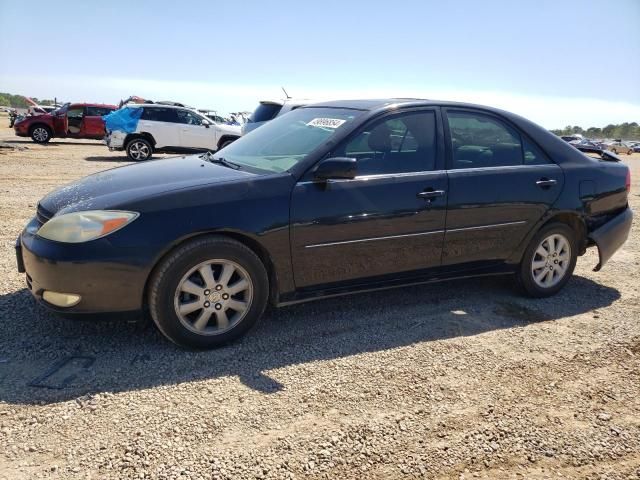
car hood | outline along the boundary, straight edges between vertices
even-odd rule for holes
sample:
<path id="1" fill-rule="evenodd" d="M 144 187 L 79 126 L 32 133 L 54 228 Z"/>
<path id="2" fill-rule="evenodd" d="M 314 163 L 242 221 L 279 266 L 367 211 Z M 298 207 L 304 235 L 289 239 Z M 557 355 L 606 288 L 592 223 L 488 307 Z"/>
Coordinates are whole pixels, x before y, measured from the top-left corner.
<path id="1" fill-rule="evenodd" d="M 40 121 L 40 122 L 52 120 L 53 116 L 50 114 L 39 114 L 41 115 L 37 115 L 27 116 L 15 122 L 18 123 L 26 123 L 36 121 Z"/>
<path id="2" fill-rule="evenodd" d="M 39 208 L 46 216 L 77 211 L 100 209 L 117 209 L 133 201 L 137 201 L 171 191 L 212 184 L 218 184 L 236 181 L 243 181 L 258 176 L 257 174 L 210 163 L 197 155 L 155 160 L 113 169 L 94 174 L 72 183 L 50 193 L 40 201 Z"/>

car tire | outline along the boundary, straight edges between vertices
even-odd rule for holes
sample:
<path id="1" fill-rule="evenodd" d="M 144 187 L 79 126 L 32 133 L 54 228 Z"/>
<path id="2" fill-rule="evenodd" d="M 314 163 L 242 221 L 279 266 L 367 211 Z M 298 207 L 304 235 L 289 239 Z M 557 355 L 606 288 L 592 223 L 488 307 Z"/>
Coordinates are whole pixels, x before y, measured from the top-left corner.
<path id="1" fill-rule="evenodd" d="M 231 138 L 233 139 L 227 139 L 222 142 L 219 147 L 218 150 L 222 149 L 234 142 L 234 141 L 238 139 L 235 138 Z"/>
<path id="2" fill-rule="evenodd" d="M 266 270 L 260 258 L 250 249 L 241 243 L 224 236 L 212 235 L 187 242 L 168 255 L 155 269 L 150 281 L 148 299 L 150 313 L 159 330 L 171 341 L 182 347 L 196 349 L 209 349 L 225 345 L 246 334 L 261 318 L 267 304 L 269 293 L 269 283 Z"/>
<path id="3" fill-rule="evenodd" d="M 578 250 L 575 231 L 564 223 L 553 223 L 544 227 L 534 236 L 526 250 L 520 264 L 517 276 L 519 283 L 528 296 L 540 298 L 554 295 L 562 289 L 570 279 L 576 264 Z"/>
<path id="4" fill-rule="evenodd" d="M 150 159 L 153 153 L 153 148 L 150 142 L 146 139 L 141 137 L 137 137 L 129 141 L 127 144 L 126 150 L 128 158 L 133 161 L 144 161 Z"/>
<path id="5" fill-rule="evenodd" d="M 52 133 L 49 127 L 42 125 L 37 125 L 32 128 L 30 134 L 31 138 L 35 143 L 44 144 L 48 143 L 51 139 Z"/>

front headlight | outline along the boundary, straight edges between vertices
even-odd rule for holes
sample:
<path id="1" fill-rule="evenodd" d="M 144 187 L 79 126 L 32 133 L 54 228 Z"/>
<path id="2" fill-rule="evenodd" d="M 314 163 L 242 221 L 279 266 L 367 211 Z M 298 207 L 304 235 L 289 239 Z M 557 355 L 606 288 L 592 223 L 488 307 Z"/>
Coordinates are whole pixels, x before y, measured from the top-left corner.
<path id="1" fill-rule="evenodd" d="M 117 211 L 106 211 L 97 210 L 93 211 L 84 211 L 65 214 L 54 217 L 42 226 L 37 233 L 38 236 L 50 240 L 68 243 L 80 243 L 100 238 L 110 234 L 122 228 L 137 218 L 139 214 L 135 212 Z"/>

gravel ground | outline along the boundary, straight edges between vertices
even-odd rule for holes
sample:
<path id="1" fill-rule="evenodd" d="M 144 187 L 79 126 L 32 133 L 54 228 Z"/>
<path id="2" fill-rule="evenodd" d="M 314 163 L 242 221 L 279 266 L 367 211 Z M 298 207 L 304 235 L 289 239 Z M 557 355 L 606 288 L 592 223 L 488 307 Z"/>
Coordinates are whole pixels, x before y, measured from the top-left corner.
<path id="1" fill-rule="evenodd" d="M 184 352 L 163 339 L 153 327 L 143 322 L 74 322 L 55 318 L 33 303 L 15 266 L 13 242 L 24 224 L 32 216 L 38 199 L 55 187 L 89 173 L 126 164 L 123 153 L 110 153 L 100 142 L 55 140 L 45 147 L 14 137 L 0 118 L 0 139 L 27 149 L 0 149 L 0 479 L 60 478 L 257 479 L 277 478 L 378 479 L 403 478 L 598 478 L 617 479 L 640 478 L 640 254 L 640 226 L 637 220 L 629 241 L 600 273 L 590 271 L 597 261 L 594 251 L 579 259 L 575 277 L 559 296 L 542 300 L 525 299 L 514 291 L 509 277 L 459 281 L 352 296 L 272 311 L 252 334 L 233 346 L 210 352 Z M 624 158 L 633 167 L 631 205 L 640 210 L 640 154 Z"/>

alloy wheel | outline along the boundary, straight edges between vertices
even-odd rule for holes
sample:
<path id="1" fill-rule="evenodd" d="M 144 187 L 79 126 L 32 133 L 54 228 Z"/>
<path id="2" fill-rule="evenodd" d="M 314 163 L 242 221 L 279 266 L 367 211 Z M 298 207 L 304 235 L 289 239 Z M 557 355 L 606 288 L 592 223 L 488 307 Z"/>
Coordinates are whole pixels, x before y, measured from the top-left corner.
<path id="1" fill-rule="evenodd" d="M 533 256 L 531 266 L 531 271 L 535 284 L 542 288 L 550 288 L 558 284 L 565 276 L 569 268 L 571 261 L 571 247 L 568 239 L 561 234 L 555 233 L 544 238 L 538 246 Z"/>
<path id="2" fill-rule="evenodd" d="M 150 150 L 148 145 L 146 143 L 138 141 L 134 141 L 129 147 L 129 153 L 133 159 L 138 160 L 144 160 L 148 158 L 150 154 Z"/>
<path id="3" fill-rule="evenodd" d="M 249 311 L 253 297 L 253 284 L 249 275 L 245 269 L 233 261 L 222 259 L 213 259 L 201 263 L 194 267 L 185 274 L 178 284 L 174 298 L 174 304 L 175 312 L 182 324 L 188 329 L 200 335 L 218 335 L 229 330 L 239 323 Z"/>
<path id="4" fill-rule="evenodd" d="M 48 132 L 45 128 L 41 127 L 36 127 L 33 131 L 32 135 L 34 139 L 38 142 L 46 142 L 49 136 Z"/>

